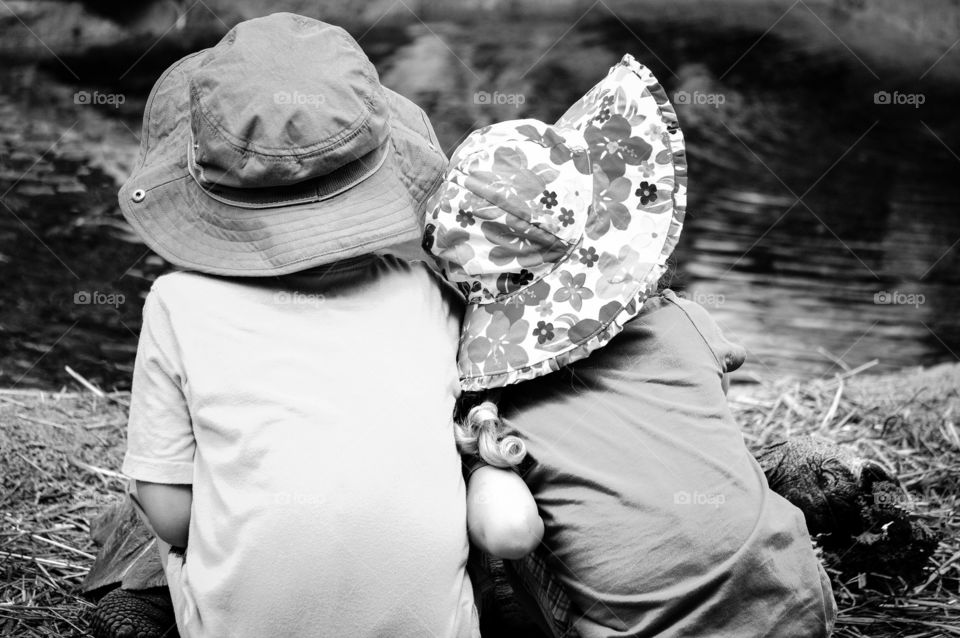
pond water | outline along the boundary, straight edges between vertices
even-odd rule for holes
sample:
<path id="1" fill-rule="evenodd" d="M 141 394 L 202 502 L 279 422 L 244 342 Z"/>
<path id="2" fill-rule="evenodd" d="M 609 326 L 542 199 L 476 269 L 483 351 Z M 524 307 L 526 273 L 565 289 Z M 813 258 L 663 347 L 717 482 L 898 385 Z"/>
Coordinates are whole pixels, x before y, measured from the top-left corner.
<path id="1" fill-rule="evenodd" d="M 652 68 L 675 101 L 688 146 L 690 184 L 687 222 L 675 259 L 674 288 L 708 308 L 748 349 L 750 359 L 738 375 L 741 382 L 784 375 L 826 376 L 879 359 L 873 371 L 955 360 L 960 350 L 960 156 L 957 86 L 933 85 L 890 69 L 873 69 L 845 48 L 795 44 L 775 31 L 767 34 L 693 23 L 622 22 L 603 15 L 578 22 L 511 21 L 479 27 L 451 22 L 353 30 L 380 69 L 384 83 L 415 99 L 428 111 L 448 153 L 469 130 L 500 119 L 532 117 L 553 121 L 627 51 Z M 104 387 L 128 388 L 142 298 L 152 279 L 169 267 L 129 235 L 114 201 L 117 184 L 135 157 L 140 114 L 147 91 L 161 69 L 185 52 L 159 47 L 119 80 L 137 56 L 114 50 L 105 56 L 41 64 L 0 64 L 0 385 L 58 387 L 68 381 L 65 364 Z M 123 105 L 77 103 L 77 90 L 123 96 Z"/>

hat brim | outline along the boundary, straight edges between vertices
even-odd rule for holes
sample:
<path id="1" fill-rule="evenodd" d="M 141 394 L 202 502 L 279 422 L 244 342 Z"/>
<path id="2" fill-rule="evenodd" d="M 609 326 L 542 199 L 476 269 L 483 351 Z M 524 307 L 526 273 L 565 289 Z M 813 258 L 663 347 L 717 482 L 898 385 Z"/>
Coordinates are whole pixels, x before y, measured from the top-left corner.
<path id="1" fill-rule="evenodd" d="M 441 179 L 446 161 L 421 110 L 403 97 L 385 89 L 391 117 L 391 136 L 379 150 L 379 166 L 363 179 L 331 197 L 308 202 L 269 207 L 236 206 L 207 192 L 188 171 L 190 132 L 186 75 L 195 58 L 194 54 L 173 65 L 158 82 L 148 101 L 143 132 L 144 144 L 138 166 L 118 193 L 121 212 L 149 247 L 166 260 L 183 268 L 216 275 L 253 277 L 282 275 L 416 241 L 422 233 L 422 208 L 428 195 Z M 181 111 L 167 130 L 156 130 L 158 117 L 150 110 L 159 93 Z"/>
<path id="2" fill-rule="evenodd" d="M 465 313 L 458 361 L 463 391 L 481 391 L 540 377 L 589 356 L 595 350 L 606 345 L 641 310 L 645 300 L 657 291 L 658 283 L 681 232 L 686 202 L 686 163 L 683 138 L 667 94 L 648 70 L 627 55 L 610 73 L 627 69 L 642 81 L 643 91 L 637 98 L 642 112 L 665 129 L 652 150 L 657 160 L 648 179 L 666 196 L 655 202 L 642 203 L 630 196 L 625 202 L 630 206 L 641 204 L 628 229 L 611 228 L 598 236 L 585 235 L 575 251 L 543 277 L 522 289 L 489 302 L 469 304 Z M 580 130 L 596 116 L 600 107 L 589 99 L 613 81 L 609 76 L 575 105 L 555 126 L 562 133 L 564 128 Z M 594 250 L 601 261 L 606 254 L 614 276 L 597 276 L 602 263 L 577 259 L 578 250 Z M 570 282 L 584 283 L 591 297 L 584 296 L 572 308 L 569 293 L 557 294 L 564 288 L 574 292 Z M 628 174 L 637 167 L 626 167 Z"/>
<path id="3" fill-rule="evenodd" d="M 381 250 L 419 237 L 421 230 L 409 193 L 396 174 L 396 160 L 391 149 L 381 167 L 360 183 L 331 199 L 277 208 L 254 209 L 232 206 L 209 196 L 190 175 L 177 170 L 178 166 L 156 166 L 144 177 L 161 185 L 145 190 L 143 202 L 134 202 L 133 194 L 144 180 L 131 179 L 120 191 L 120 204 L 125 217 L 153 251 L 173 264 L 196 271 L 225 276 L 262 276 L 281 275 Z"/>

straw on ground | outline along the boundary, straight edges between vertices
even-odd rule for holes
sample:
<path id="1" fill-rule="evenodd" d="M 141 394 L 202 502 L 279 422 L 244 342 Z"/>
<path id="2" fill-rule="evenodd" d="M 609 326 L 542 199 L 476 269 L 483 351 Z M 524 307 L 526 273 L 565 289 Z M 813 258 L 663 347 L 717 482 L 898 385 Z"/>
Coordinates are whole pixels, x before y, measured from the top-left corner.
<path id="1" fill-rule="evenodd" d="M 836 634 L 837 638 L 930 638 L 960 634 L 960 518 L 956 511 L 960 489 L 960 440 L 956 424 L 960 410 L 960 364 L 875 377 L 865 376 L 862 369 L 846 371 L 840 378 L 814 382 L 783 381 L 776 384 L 733 387 L 730 404 L 743 426 L 745 439 L 752 449 L 793 435 L 814 434 L 854 447 L 862 455 L 877 461 L 899 476 L 910 492 L 909 508 L 927 524 L 945 535 L 921 583 L 907 584 L 882 575 L 861 574 L 841 580 L 829 564 L 840 613 Z M 121 499 L 125 485 L 120 472 L 127 397 L 117 393 L 99 395 L 89 390 L 70 394 L 0 389 L 0 574 L 0 635 L 83 637 L 92 605 L 78 595 L 78 588 L 97 550 L 89 538 L 89 523 L 102 508 Z"/>

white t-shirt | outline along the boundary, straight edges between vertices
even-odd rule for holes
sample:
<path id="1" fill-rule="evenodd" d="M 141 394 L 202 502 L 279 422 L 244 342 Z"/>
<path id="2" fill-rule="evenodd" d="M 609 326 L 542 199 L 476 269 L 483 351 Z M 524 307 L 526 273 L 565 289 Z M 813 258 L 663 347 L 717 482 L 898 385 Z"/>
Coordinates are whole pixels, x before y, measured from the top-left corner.
<path id="1" fill-rule="evenodd" d="M 471 586 L 465 570 L 468 547 L 465 518 L 465 489 L 452 431 L 452 410 L 459 388 L 455 362 L 459 330 L 459 305 L 425 267 L 385 256 L 365 258 L 327 269 L 273 280 L 238 280 L 175 272 L 157 279 L 147 299 L 135 370 L 124 472 L 138 481 L 193 484 L 193 505 L 185 560 L 172 553 L 166 569 L 182 637 L 262 638 L 266 636 L 441 637 L 479 636 Z"/>

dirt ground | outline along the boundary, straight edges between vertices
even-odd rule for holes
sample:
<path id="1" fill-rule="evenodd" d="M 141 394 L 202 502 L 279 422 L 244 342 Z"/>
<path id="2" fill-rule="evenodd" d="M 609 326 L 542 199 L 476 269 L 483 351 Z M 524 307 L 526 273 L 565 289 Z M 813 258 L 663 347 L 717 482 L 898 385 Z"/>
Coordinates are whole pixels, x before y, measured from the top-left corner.
<path id="1" fill-rule="evenodd" d="M 748 445 L 754 449 L 789 436 L 812 434 L 843 443 L 896 472 L 911 496 L 905 505 L 913 514 L 944 537 L 918 582 L 907 583 L 883 574 L 865 573 L 842 577 L 828 562 L 840 611 L 836 636 L 886 638 L 960 635 L 960 519 L 956 511 L 960 489 L 960 438 L 956 424 L 960 415 L 960 363 L 879 376 L 849 371 L 834 379 L 812 382 L 783 381 L 775 385 L 736 386 L 730 391 L 731 406 L 742 424 Z M 97 396 L 87 391 L 57 393 L 0 389 L 0 636 L 84 636 L 92 605 L 79 596 L 79 586 L 97 551 L 89 538 L 89 523 L 103 507 L 121 499 L 124 483 L 119 471 L 122 456 L 127 394 Z"/>

